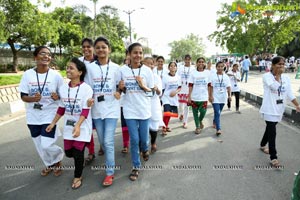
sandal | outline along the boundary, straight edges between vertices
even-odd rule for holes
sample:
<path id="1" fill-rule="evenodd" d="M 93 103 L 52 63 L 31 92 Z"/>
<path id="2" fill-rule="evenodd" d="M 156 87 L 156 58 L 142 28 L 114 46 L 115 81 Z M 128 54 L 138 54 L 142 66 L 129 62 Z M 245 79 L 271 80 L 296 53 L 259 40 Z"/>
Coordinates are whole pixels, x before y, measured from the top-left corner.
<path id="1" fill-rule="evenodd" d="M 151 152 L 152 154 L 156 152 L 157 150 L 157 145 L 156 144 L 152 144 L 151 147 Z"/>
<path id="2" fill-rule="evenodd" d="M 162 132 L 162 136 L 166 136 L 167 134 L 167 128 L 163 127 Z"/>
<path id="3" fill-rule="evenodd" d="M 144 152 L 142 152 L 142 156 L 144 160 L 144 161 L 148 161 L 149 159 L 149 151 L 148 150 Z"/>
<path id="4" fill-rule="evenodd" d="M 272 161 L 270 162 L 272 167 L 276 168 L 280 167 L 280 164 L 278 160 L 276 159 L 272 159 L 274 160 L 270 160 Z"/>
<path id="5" fill-rule="evenodd" d="M 134 169 L 130 172 L 132 173 L 129 175 L 129 179 L 132 181 L 136 181 L 138 179 L 139 171 L 140 170 Z"/>
<path id="6" fill-rule="evenodd" d="M 201 133 L 201 128 L 196 128 L 195 133 L 196 135 L 197 133 L 197 135 Z"/>
<path id="7" fill-rule="evenodd" d="M 221 130 L 219 130 L 216 132 L 216 136 L 220 136 L 221 134 Z"/>
<path id="8" fill-rule="evenodd" d="M 113 183 L 114 175 L 109 175 L 111 176 L 106 176 L 104 180 L 103 181 L 102 185 L 105 186 L 111 186 Z"/>
<path id="9" fill-rule="evenodd" d="M 203 129 L 204 127 L 204 126 L 203 122 L 200 122 L 200 129 Z"/>
<path id="10" fill-rule="evenodd" d="M 166 130 L 166 132 L 171 132 L 172 131 L 171 128 L 167 127 Z"/>
<path id="11" fill-rule="evenodd" d="M 93 154 L 88 154 L 88 156 L 85 160 L 85 165 L 89 165 L 94 161 L 95 157 L 95 155 Z"/>
<path id="12" fill-rule="evenodd" d="M 269 149 L 265 146 L 261 147 L 260 146 L 260 150 L 266 154 L 269 154 Z"/>
<path id="13" fill-rule="evenodd" d="M 78 178 L 74 178 L 72 183 L 72 187 L 71 185 L 72 189 L 74 189 L 74 190 L 79 188 L 80 186 L 81 188 L 82 182 L 82 177 Z"/>
<path id="14" fill-rule="evenodd" d="M 104 155 L 104 152 L 102 148 L 100 148 L 98 152 L 99 157 L 100 156 Z"/>
<path id="15" fill-rule="evenodd" d="M 48 167 L 46 168 L 41 171 L 41 176 L 46 176 L 50 173 L 52 172 L 50 171 L 53 171 L 52 165 L 51 167 Z"/>
<path id="16" fill-rule="evenodd" d="M 128 147 L 123 147 L 122 151 L 120 152 L 126 154 L 128 153 Z"/>
<path id="17" fill-rule="evenodd" d="M 60 160 L 59 162 L 58 162 L 54 165 L 54 169 L 53 170 L 54 176 L 60 176 L 62 173 L 62 165 Z"/>

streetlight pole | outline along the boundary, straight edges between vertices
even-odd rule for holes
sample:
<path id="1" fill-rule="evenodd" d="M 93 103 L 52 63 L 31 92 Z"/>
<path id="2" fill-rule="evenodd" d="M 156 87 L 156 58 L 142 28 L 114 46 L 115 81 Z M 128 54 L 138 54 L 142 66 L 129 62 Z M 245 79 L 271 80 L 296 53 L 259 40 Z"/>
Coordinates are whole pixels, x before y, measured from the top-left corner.
<path id="1" fill-rule="evenodd" d="M 129 25 L 129 29 L 130 39 L 130 43 L 132 43 L 132 34 L 131 19 L 131 15 L 135 10 L 136 12 L 135 8 L 134 10 L 129 10 L 127 11 L 123 10 L 123 13 L 124 11 L 127 15 L 128 13 Z M 141 9 L 145 9 L 143 8 L 138 8 Z"/>

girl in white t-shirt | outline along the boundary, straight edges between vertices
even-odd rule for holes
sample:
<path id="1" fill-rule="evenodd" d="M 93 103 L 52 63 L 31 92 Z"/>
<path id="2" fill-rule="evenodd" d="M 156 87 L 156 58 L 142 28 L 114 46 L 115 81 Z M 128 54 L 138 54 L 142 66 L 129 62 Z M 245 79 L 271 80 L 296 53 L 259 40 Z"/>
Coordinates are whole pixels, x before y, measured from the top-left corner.
<path id="1" fill-rule="evenodd" d="M 272 59 L 271 71 L 263 75 L 263 86 L 264 90 L 262 106 L 261 105 L 260 112 L 266 123 L 266 128 L 262 139 L 260 145 L 260 149 L 265 153 L 270 154 L 271 165 L 274 167 L 279 167 L 280 165 L 277 159 L 276 142 L 276 127 L 277 123 L 281 121 L 285 108 L 286 103 L 288 98 L 295 106 L 297 112 L 300 112 L 300 106 L 297 100 L 292 91 L 289 77 L 283 74 L 284 70 L 285 59 L 281 56 L 277 56 Z M 268 148 L 266 146 L 268 142 Z"/>
<path id="2" fill-rule="evenodd" d="M 235 102 L 236 112 L 240 114 L 241 113 L 239 109 L 239 103 L 240 93 L 240 89 L 238 83 L 239 82 L 240 82 L 241 77 L 240 73 L 238 69 L 239 67 L 237 63 L 235 63 L 232 68 L 227 74 L 229 76 L 231 84 L 231 96 L 234 95 L 235 97 Z M 231 101 L 228 100 L 227 103 L 228 108 L 230 111 L 231 105 Z"/>
<path id="3" fill-rule="evenodd" d="M 204 127 L 203 120 L 205 116 L 207 108 L 208 94 L 208 88 L 211 83 L 210 78 L 210 72 L 209 70 L 205 70 L 205 58 L 201 57 L 197 59 L 196 64 L 196 71 L 194 71 L 194 73 L 190 75 L 189 82 L 189 93 L 188 102 L 192 107 L 193 115 L 196 128 L 195 133 L 196 134 L 200 134 L 201 131 Z"/>
<path id="4" fill-rule="evenodd" d="M 58 89 L 63 83 L 63 79 L 61 75 L 49 67 L 51 60 L 51 53 L 48 47 L 44 46 L 41 46 L 36 48 L 33 54 L 36 62 L 36 67 L 28 70 L 23 75 L 19 87 L 21 94 L 21 99 L 28 104 L 26 104 L 26 119 L 29 130 L 37 151 L 46 166 L 46 168 L 42 170 L 41 175 L 46 176 L 53 171 L 55 176 L 61 175 L 61 161 L 64 155 L 63 151 L 59 146 L 55 145 L 58 135 L 58 129 L 55 127 L 50 133 L 46 133 L 45 130 L 55 115 L 58 105 L 59 94 Z"/>
<path id="5" fill-rule="evenodd" d="M 151 98 L 151 116 L 149 124 L 149 130 L 151 138 L 151 153 L 155 153 L 157 149 L 156 141 L 157 135 L 159 129 L 160 123 L 162 120 L 161 107 L 160 100 L 160 96 L 162 92 L 162 83 L 161 79 L 159 75 L 154 73 L 153 68 L 154 70 L 154 59 L 151 57 L 147 57 L 143 59 L 143 64 L 149 67 L 153 72 L 154 82 L 153 95 Z"/>
<path id="6" fill-rule="evenodd" d="M 163 136 L 167 135 L 167 132 L 171 132 L 171 130 L 168 126 L 171 117 L 178 117 L 178 109 L 179 103 L 177 94 L 180 92 L 181 88 L 181 81 L 180 77 L 176 74 L 177 69 L 177 65 L 176 62 L 170 62 L 168 66 L 169 71 L 168 75 L 164 76 L 162 80 L 162 86 L 163 92 L 162 101 L 164 110 L 164 114 L 163 119 L 165 126 L 162 131 L 162 136 Z"/>
<path id="7" fill-rule="evenodd" d="M 64 139 L 64 147 L 66 156 L 70 158 L 74 158 L 75 169 L 73 182 L 72 183 L 72 189 L 76 189 L 80 187 L 82 183 L 82 174 L 84 163 L 84 151 L 86 143 L 90 142 L 92 130 L 92 121 L 90 113 L 90 109 L 87 104 L 88 99 L 92 98 L 93 91 L 89 85 L 83 82 L 86 71 L 86 65 L 77 58 L 72 58 L 67 67 L 67 76 L 70 80 L 70 82 L 65 84 L 59 89 L 61 96 L 61 102 L 56 114 L 56 115 L 50 125 L 46 128 L 46 132 L 50 132 L 62 116 L 64 116 L 64 129 L 63 133 Z"/>
<path id="8" fill-rule="evenodd" d="M 213 125 L 216 129 L 216 134 L 218 137 L 221 133 L 221 131 L 220 116 L 223 108 L 228 98 L 230 102 L 231 101 L 231 97 L 230 96 L 231 92 L 230 81 L 229 77 L 223 72 L 224 68 L 224 63 L 219 61 L 216 65 L 217 73 L 213 74 L 211 74 L 211 86 L 209 90 L 209 100 L 212 104 L 213 105 L 214 113 Z"/>
<path id="9" fill-rule="evenodd" d="M 79 60 L 83 62 L 86 66 L 90 64 L 95 61 L 96 58 L 94 54 L 93 41 L 92 39 L 88 38 L 84 38 L 81 43 L 82 50 L 83 56 L 79 57 Z M 88 151 L 88 156 L 85 160 L 85 165 L 88 165 L 92 163 L 92 162 L 95 158 L 94 142 L 93 131 L 91 135 L 91 139 L 90 143 L 87 144 Z M 101 146 L 98 154 L 103 155 L 103 150 Z M 93 130 L 95 130 L 94 124 L 93 126 Z"/>
<path id="10" fill-rule="evenodd" d="M 125 93 L 123 101 L 123 107 L 124 115 L 130 136 L 130 151 L 132 160 L 132 164 L 133 168 L 130 175 L 129 174 L 129 179 L 133 181 L 137 180 L 141 166 L 140 155 L 141 150 L 143 158 L 146 162 L 149 158 L 148 144 L 149 142 L 149 121 L 151 117 L 151 104 L 152 88 L 154 88 L 154 83 L 152 70 L 147 67 L 141 64 L 143 56 L 143 49 L 141 43 L 132 43 L 128 48 L 128 53 L 130 57 L 130 65 L 120 68 L 122 81 L 120 81 L 119 86 L 120 90 Z"/>

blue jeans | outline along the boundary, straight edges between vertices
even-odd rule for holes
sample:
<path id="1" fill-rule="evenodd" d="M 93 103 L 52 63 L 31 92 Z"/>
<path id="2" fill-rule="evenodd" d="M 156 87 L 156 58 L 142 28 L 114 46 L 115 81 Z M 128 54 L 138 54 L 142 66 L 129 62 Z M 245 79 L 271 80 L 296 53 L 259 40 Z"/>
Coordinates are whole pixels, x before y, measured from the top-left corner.
<path id="1" fill-rule="evenodd" d="M 245 74 L 246 74 L 245 81 L 246 82 L 247 82 L 248 76 L 248 70 L 242 70 L 242 74 L 241 81 L 242 82 Z"/>
<path id="2" fill-rule="evenodd" d="M 149 139 L 149 119 L 144 120 L 134 119 L 126 119 L 125 118 L 128 129 L 130 137 L 130 146 L 132 162 L 133 168 L 137 168 L 141 167 L 140 154 L 140 150 L 143 152 L 148 151 Z"/>
<path id="3" fill-rule="evenodd" d="M 93 122 L 95 126 L 98 137 L 99 142 L 102 147 L 103 147 L 105 153 L 106 163 L 105 161 L 106 167 L 106 173 L 108 176 L 114 174 L 115 162 L 114 142 L 114 136 L 117 123 L 118 119 L 113 118 L 99 119 L 93 119 Z"/>
<path id="4" fill-rule="evenodd" d="M 221 130 L 220 117 L 222 110 L 225 104 L 223 103 L 213 103 L 212 106 L 213 104 L 214 113 L 214 117 L 213 122 L 216 126 L 216 130 L 219 131 L 217 130 Z"/>

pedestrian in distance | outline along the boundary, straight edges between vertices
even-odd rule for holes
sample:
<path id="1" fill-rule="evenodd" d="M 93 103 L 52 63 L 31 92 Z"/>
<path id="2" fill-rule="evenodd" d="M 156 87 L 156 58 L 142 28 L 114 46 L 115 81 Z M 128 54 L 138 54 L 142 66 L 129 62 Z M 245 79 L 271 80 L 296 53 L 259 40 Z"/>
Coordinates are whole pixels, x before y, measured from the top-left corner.
<path id="1" fill-rule="evenodd" d="M 68 63 L 66 71 L 67 73 L 67 77 L 71 81 L 65 84 L 59 88 L 60 98 L 60 105 L 57 110 L 56 114 L 51 123 L 47 126 L 46 131 L 47 133 L 51 133 L 52 129 L 55 127 L 57 122 L 64 116 L 64 127 L 63 131 L 64 143 L 64 147 L 66 156 L 74 159 L 75 169 L 74 174 L 74 178 L 72 182 L 72 189 L 78 189 L 82 184 L 82 175 L 84 164 L 84 150 L 87 143 L 90 142 L 92 131 L 92 121 L 90 113 L 90 108 L 88 105 L 88 100 L 92 98 L 93 92 L 91 87 L 87 84 L 83 82 L 86 72 L 86 65 L 77 58 L 72 58 L 70 62 Z"/>
<path id="2" fill-rule="evenodd" d="M 242 62 L 241 64 L 242 66 L 242 73 L 241 82 L 243 82 L 245 76 L 245 83 L 247 83 L 248 78 L 248 74 L 250 67 L 251 66 L 252 66 L 251 62 L 248 56 L 245 56 L 245 58 Z"/>
<path id="3" fill-rule="evenodd" d="M 231 94 L 230 96 L 234 95 L 235 97 L 235 104 L 236 112 L 240 114 L 241 114 L 240 110 L 239 109 L 240 89 L 238 84 L 239 84 L 241 78 L 239 70 L 238 71 L 239 66 L 236 62 L 234 65 L 233 63 L 232 69 L 226 74 L 229 76 L 231 84 Z M 231 101 L 228 99 L 227 103 L 228 109 L 229 111 L 231 108 Z"/>
<path id="4" fill-rule="evenodd" d="M 266 128 L 260 144 L 260 149 L 265 153 L 270 155 L 270 158 L 272 167 L 279 167 L 280 165 L 277 155 L 276 144 L 276 133 L 277 135 L 276 127 L 277 123 L 281 121 L 284 113 L 285 107 L 287 100 L 291 100 L 291 101 L 295 106 L 297 112 L 300 112 L 300 106 L 297 100 L 292 91 L 289 77 L 287 75 L 283 74 L 284 70 L 285 59 L 281 56 L 277 56 L 272 59 L 271 71 L 264 74 L 263 77 L 263 86 L 264 90 L 262 106 L 261 105 L 260 112 L 262 117 L 266 123 Z M 268 143 L 268 147 L 266 146 Z"/>
<path id="5" fill-rule="evenodd" d="M 216 134 L 217 136 L 221 135 L 221 125 L 220 121 L 221 113 L 225 104 L 226 102 L 227 104 L 227 98 L 230 102 L 231 100 L 231 95 L 230 97 L 231 92 L 230 81 L 229 76 L 225 74 L 223 70 L 224 68 L 224 64 L 223 62 L 219 62 L 216 64 L 216 68 L 217 72 L 216 73 L 211 75 L 211 87 L 209 87 L 209 100 L 212 104 L 214 112 L 213 125 L 214 128 L 216 128 Z"/>
<path id="6" fill-rule="evenodd" d="M 130 150 L 132 162 L 132 169 L 129 178 L 132 182 L 138 179 L 139 174 L 141 166 L 140 155 L 140 151 L 145 162 L 149 159 L 149 152 L 148 148 L 149 142 L 149 121 L 151 117 L 151 98 L 153 95 L 152 90 L 153 92 L 154 85 L 153 74 L 150 68 L 146 66 L 141 64 L 143 57 L 143 49 L 141 43 L 132 43 L 128 48 L 128 53 L 130 57 L 130 66 L 121 67 L 121 80 L 119 84 L 119 89 L 124 93 L 123 106 L 124 115 L 130 136 Z"/>
<path id="7" fill-rule="evenodd" d="M 24 72 L 19 87 L 21 98 L 26 103 L 26 117 L 27 125 L 30 131 L 36 149 L 46 168 L 41 171 L 41 176 L 46 176 L 53 171 L 55 176 L 60 176 L 62 172 L 61 168 L 61 164 L 64 154 L 62 148 L 61 148 L 55 144 L 59 135 L 59 129 L 55 126 L 50 133 L 45 131 L 46 127 L 50 124 L 55 115 L 56 111 L 58 107 L 59 93 L 58 91 L 60 86 L 63 85 L 63 79 L 61 75 L 54 70 L 50 68 L 50 64 L 52 56 L 49 48 L 45 46 L 40 46 L 35 49 L 33 53 L 36 66 Z"/>
<path id="8" fill-rule="evenodd" d="M 189 79 L 189 91 L 188 104 L 193 107 L 192 108 L 195 125 L 196 127 L 195 134 L 200 134 L 202 129 L 204 128 L 203 120 L 205 116 L 207 110 L 208 94 L 208 89 L 211 84 L 210 76 L 210 72 L 209 70 L 205 70 L 206 67 L 205 62 L 205 58 L 201 57 L 196 60 L 196 71 L 194 71 L 191 75 Z"/>

